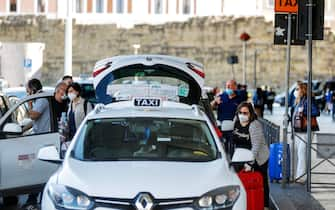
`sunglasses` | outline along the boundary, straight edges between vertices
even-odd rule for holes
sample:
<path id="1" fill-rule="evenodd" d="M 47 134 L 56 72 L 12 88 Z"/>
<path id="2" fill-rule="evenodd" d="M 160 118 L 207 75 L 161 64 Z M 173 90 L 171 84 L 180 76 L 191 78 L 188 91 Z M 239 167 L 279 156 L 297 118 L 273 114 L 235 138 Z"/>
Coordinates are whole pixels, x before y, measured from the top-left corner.
<path id="1" fill-rule="evenodd" d="M 239 111 L 238 113 L 244 115 L 248 115 L 250 113 L 248 112 L 243 112 Z"/>

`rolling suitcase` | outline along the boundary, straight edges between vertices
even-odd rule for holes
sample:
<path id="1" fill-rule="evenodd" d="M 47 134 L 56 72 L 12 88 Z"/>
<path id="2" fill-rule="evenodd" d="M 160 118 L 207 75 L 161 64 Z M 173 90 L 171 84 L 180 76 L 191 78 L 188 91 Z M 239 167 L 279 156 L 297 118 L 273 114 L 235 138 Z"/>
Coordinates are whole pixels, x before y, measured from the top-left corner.
<path id="1" fill-rule="evenodd" d="M 274 143 L 270 145 L 270 149 L 269 168 L 269 177 L 271 182 L 273 182 L 273 180 L 281 180 L 283 177 L 282 171 L 283 155 L 283 144 L 281 143 Z M 287 144 L 287 157 L 286 168 L 286 172 L 287 180 L 290 176 L 290 151 L 289 144 Z"/>
<path id="2" fill-rule="evenodd" d="M 247 210 L 263 210 L 264 208 L 264 195 L 263 178 L 260 172 L 253 172 L 255 171 L 246 172 L 242 170 L 238 174 L 239 177 L 241 181 L 242 182 L 247 194 Z"/>

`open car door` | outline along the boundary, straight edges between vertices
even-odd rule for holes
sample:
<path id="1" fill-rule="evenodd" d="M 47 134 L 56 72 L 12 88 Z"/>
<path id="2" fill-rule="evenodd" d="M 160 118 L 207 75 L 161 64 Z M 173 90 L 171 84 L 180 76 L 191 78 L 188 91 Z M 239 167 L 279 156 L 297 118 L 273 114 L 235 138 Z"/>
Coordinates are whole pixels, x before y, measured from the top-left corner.
<path id="1" fill-rule="evenodd" d="M 42 93 L 26 97 L 19 101 L 10 108 L 0 120 L 0 195 L 13 195 L 41 190 L 43 186 L 51 175 L 57 170 L 58 165 L 41 161 L 37 159 L 37 153 L 42 146 L 49 145 L 54 145 L 59 149 L 59 134 L 55 125 L 55 115 L 53 111 L 54 109 L 52 101 L 53 93 Z M 46 123 L 50 123 L 48 131 L 41 133 L 33 133 L 31 129 L 25 129 L 33 122 L 29 118 L 27 105 L 28 101 L 34 100 L 41 99 L 48 101 L 48 107 L 46 110 L 49 114 L 50 120 Z"/>

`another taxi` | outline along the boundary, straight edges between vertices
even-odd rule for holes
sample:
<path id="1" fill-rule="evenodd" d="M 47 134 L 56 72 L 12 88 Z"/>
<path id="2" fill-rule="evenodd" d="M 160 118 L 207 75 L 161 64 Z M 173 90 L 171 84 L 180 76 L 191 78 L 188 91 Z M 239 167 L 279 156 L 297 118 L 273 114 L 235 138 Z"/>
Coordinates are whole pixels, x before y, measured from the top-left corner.
<path id="1" fill-rule="evenodd" d="M 227 159 L 219 138 L 213 125 L 206 114 L 201 109 L 199 105 L 190 105 L 156 97 L 133 97 L 132 100 L 121 101 L 108 104 L 97 104 L 95 108 L 84 120 L 69 147 L 63 161 L 59 157 L 59 153 L 54 145 L 43 148 L 39 151 L 38 158 L 45 161 L 56 162 L 62 162 L 62 166 L 49 180 L 44 190 L 41 206 L 42 210 L 63 209 L 134 209 L 141 210 L 164 209 L 197 209 L 201 210 L 220 209 L 246 209 L 246 193 L 240 180 Z M 252 161 L 249 157 L 243 160 L 244 161 Z"/>

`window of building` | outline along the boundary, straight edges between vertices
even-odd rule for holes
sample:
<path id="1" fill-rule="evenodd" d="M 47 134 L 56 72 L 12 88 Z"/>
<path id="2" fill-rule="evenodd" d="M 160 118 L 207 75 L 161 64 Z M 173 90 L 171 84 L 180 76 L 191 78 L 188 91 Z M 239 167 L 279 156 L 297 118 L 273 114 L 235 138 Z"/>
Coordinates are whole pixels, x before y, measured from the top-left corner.
<path id="1" fill-rule="evenodd" d="M 124 11 L 124 0 L 117 0 L 116 11 L 118 13 L 123 13 Z"/>
<path id="2" fill-rule="evenodd" d="M 104 0 L 96 0 L 96 13 L 103 13 L 104 11 Z"/>
<path id="3" fill-rule="evenodd" d="M 17 12 L 17 0 L 10 0 L 10 12 Z"/>
<path id="4" fill-rule="evenodd" d="M 183 0 L 183 9 L 182 7 L 183 11 L 183 14 L 190 14 L 191 10 L 191 0 Z"/>
<path id="5" fill-rule="evenodd" d="M 38 4 L 37 7 L 38 5 L 37 9 L 39 10 L 36 10 L 40 13 L 44 13 L 45 11 L 45 4 L 46 6 L 45 1 L 47 0 L 38 0 Z"/>
<path id="6" fill-rule="evenodd" d="M 163 0 L 155 0 L 154 3 L 154 8 L 155 14 L 162 14 L 163 12 Z"/>
<path id="7" fill-rule="evenodd" d="M 84 4 L 83 0 L 76 0 L 76 13 L 83 13 L 84 11 Z"/>

